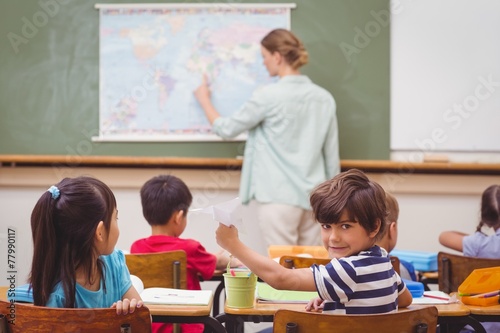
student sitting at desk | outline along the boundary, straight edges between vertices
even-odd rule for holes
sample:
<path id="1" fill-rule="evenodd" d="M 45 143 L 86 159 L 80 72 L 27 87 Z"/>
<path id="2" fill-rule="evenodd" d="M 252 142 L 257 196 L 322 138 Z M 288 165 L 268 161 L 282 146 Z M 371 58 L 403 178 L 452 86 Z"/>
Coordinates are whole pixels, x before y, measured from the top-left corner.
<path id="1" fill-rule="evenodd" d="M 118 314 L 126 314 L 134 312 L 136 307 L 142 307 L 142 301 L 140 296 L 132 284 L 123 253 L 118 250 L 114 250 L 119 234 L 117 219 L 116 201 L 114 195 L 107 185 L 97 179 L 89 177 L 79 177 L 75 178 L 66 178 L 50 188 L 40 197 L 33 210 L 31 217 L 31 226 L 34 245 L 34 251 L 30 279 L 33 292 L 34 304 L 40 306 L 74 308 L 100 308 L 115 307 Z"/>
<path id="2" fill-rule="evenodd" d="M 500 185 L 491 185 L 483 192 L 481 202 L 481 215 L 479 223 L 474 234 L 470 235 L 456 231 L 446 231 L 441 233 L 439 237 L 439 241 L 442 245 L 457 251 L 463 252 L 464 256 L 483 258 L 500 258 Z M 493 235 L 488 236 L 483 229 L 488 227 L 494 231 Z"/>
<path id="3" fill-rule="evenodd" d="M 480 221 L 476 228 L 476 232 L 470 235 L 456 231 L 446 231 L 441 233 L 439 237 L 439 241 L 442 245 L 457 251 L 463 252 L 463 255 L 470 257 L 487 258 L 491 258 L 495 259 L 500 258 L 500 185 L 491 185 L 483 192 L 481 202 L 481 212 Z M 500 332 L 500 323 L 496 322 L 483 322 L 482 324 L 487 332 Z M 484 230 L 489 228 L 494 231 L 494 235 L 488 235 Z"/>
<path id="4" fill-rule="evenodd" d="M 384 248 L 389 253 L 393 250 L 396 245 L 398 237 L 398 226 L 399 206 L 397 201 L 395 197 L 390 193 L 386 192 L 386 205 L 388 213 L 386 221 L 386 228 L 382 231 L 381 238 L 377 241 L 377 245 Z M 417 281 L 417 278 L 413 264 L 407 261 L 399 259 L 400 263 L 400 274 L 401 278 L 413 281 Z"/>
<path id="5" fill-rule="evenodd" d="M 182 250 L 186 251 L 187 263 L 187 290 L 200 290 L 199 274 L 206 281 L 213 276 L 215 269 L 225 269 L 231 259 L 221 253 L 216 255 L 210 253 L 196 240 L 179 238 L 186 226 L 188 210 L 192 202 L 192 195 L 186 184 L 180 179 L 172 175 L 159 175 L 147 181 L 142 187 L 140 191 L 143 214 L 151 228 L 153 234 L 147 238 L 136 240 L 131 247 L 131 253 L 146 253 Z M 203 324 L 181 324 L 182 332 L 203 332 Z M 153 333 L 172 332 L 172 324 L 153 323 Z M 240 263 L 233 258 L 232 266 L 236 266 Z"/>
<path id="6" fill-rule="evenodd" d="M 386 251 L 375 244 L 386 225 L 385 221 L 387 216 L 385 200 L 385 192 L 380 185 L 368 179 L 364 173 L 354 168 L 336 176 L 332 179 L 322 183 L 312 193 L 310 199 L 315 218 L 320 224 L 322 241 L 332 260 L 328 265 L 314 265 L 310 268 L 298 269 L 287 269 L 271 259 L 261 255 L 249 248 L 239 240 L 237 227 L 220 224 L 216 232 L 217 243 L 238 258 L 242 263 L 263 280 L 276 289 L 308 291 L 317 291 L 321 298 L 310 301 L 305 310 L 314 311 L 322 307 L 324 301 L 335 301 L 337 313 L 358 314 L 389 313 L 411 304 L 412 296 L 399 276 L 394 270 Z"/>

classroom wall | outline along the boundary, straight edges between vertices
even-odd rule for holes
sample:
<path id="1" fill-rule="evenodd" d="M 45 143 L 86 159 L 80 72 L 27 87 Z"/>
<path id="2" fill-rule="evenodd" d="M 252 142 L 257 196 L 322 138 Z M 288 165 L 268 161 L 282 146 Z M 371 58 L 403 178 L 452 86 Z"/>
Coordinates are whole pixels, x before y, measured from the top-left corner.
<path id="1" fill-rule="evenodd" d="M 0 73 L 0 154 L 116 155 L 135 156 L 235 157 L 243 154 L 244 143 L 236 142 L 94 142 L 90 138 L 98 134 L 99 88 L 99 63 L 98 10 L 93 7 L 97 2 L 114 3 L 137 3 L 133 0 L 110 0 L 106 1 L 88 0 L 2 0 L 0 4 L 0 55 L 2 66 Z M 388 18 L 389 0 L 296 0 L 297 8 L 291 11 L 291 28 L 303 41 L 310 55 L 310 63 L 303 68 L 303 73 L 309 75 L 312 80 L 332 93 L 337 103 L 340 143 L 340 154 L 343 159 L 389 159 L 389 27 Z M 264 0 L 221 1 L 208 0 L 206 2 L 249 3 L 268 2 Z M 180 2 L 173 0 L 150 0 L 149 3 Z M 275 0 L 278 4 L 292 2 L 287 0 Z M 183 3 L 200 2 L 192 0 Z"/>
<path id="2" fill-rule="evenodd" d="M 181 170 L 177 169 L 75 168 L 58 169 L 47 167 L 0 167 L 0 211 L 2 215 L 0 222 L 0 248 L 2 253 L 7 253 L 9 225 L 16 229 L 15 262 L 18 282 L 24 282 L 29 271 L 32 253 L 32 246 L 30 226 L 30 215 L 34 205 L 43 191 L 58 180 L 62 173 L 66 176 L 89 175 L 95 176 L 109 184 L 116 196 L 118 205 L 120 236 L 116 247 L 127 250 L 135 239 L 148 236 L 150 232 L 149 227 L 142 216 L 139 193 L 139 189 L 146 180 L 161 173 L 170 173 L 182 178 L 192 190 L 194 197 L 192 208 L 198 208 L 232 199 L 237 196 L 240 172 L 224 170 Z M 500 176 L 452 175 L 439 175 L 404 173 L 371 173 L 369 176 L 395 195 L 400 204 L 399 237 L 397 249 L 437 252 L 446 249 L 438 244 L 438 234 L 445 230 L 457 230 L 468 233 L 474 231 L 478 220 L 480 196 L 483 190 L 492 183 L 500 184 Z M 219 251 L 214 235 L 217 225 L 209 215 L 190 213 L 187 227 L 182 237 L 198 239 L 209 251 Z M 253 207 L 244 207 L 243 219 L 247 232 L 240 231 L 240 235 L 245 243 L 264 255 L 266 250 L 261 241 L 259 230 L 255 226 L 255 216 Z M 6 256 L 0 256 L 0 268 L 4 272 L 8 271 Z"/>

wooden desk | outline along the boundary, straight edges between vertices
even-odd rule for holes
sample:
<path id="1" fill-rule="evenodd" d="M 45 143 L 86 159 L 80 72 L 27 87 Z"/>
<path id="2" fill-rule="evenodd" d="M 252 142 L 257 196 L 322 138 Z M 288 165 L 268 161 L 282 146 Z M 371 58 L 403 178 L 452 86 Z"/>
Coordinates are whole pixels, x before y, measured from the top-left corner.
<path id="1" fill-rule="evenodd" d="M 273 322 L 275 312 L 279 309 L 286 309 L 305 312 L 305 304 L 290 304 L 268 303 L 261 303 L 255 302 L 253 308 L 240 309 L 236 308 L 232 308 L 225 305 L 224 312 L 215 317 L 220 323 L 225 323 L 227 333 L 244 333 L 244 323 L 247 322 L 259 323 L 264 322 Z"/>
<path id="2" fill-rule="evenodd" d="M 469 308 L 470 312 L 470 316 L 479 321 L 480 322 L 500 322 L 500 304 L 498 305 L 488 306 L 484 306 L 464 305 Z"/>
<path id="3" fill-rule="evenodd" d="M 434 271 L 430 272 L 420 272 L 419 274 L 420 276 L 418 281 L 424 284 L 424 290 L 428 291 L 431 290 L 429 286 L 427 285 L 432 284 L 433 284 L 437 285 L 439 276 L 437 271 Z"/>
<path id="4" fill-rule="evenodd" d="M 225 306 L 224 312 L 215 318 L 220 322 L 226 324 L 226 329 L 228 333 L 243 333 L 244 322 L 252 322 L 256 323 L 263 322 L 272 322 L 275 312 L 280 309 L 285 309 L 305 312 L 305 304 L 296 304 L 262 303 L 256 302 L 253 308 L 243 309 L 232 308 Z M 438 319 L 441 329 L 441 333 L 457 333 L 466 325 L 470 325 L 478 332 L 486 333 L 479 321 L 471 316 L 469 308 L 461 303 L 454 303 L 452 304 L 445 304 L 435 305 L 438 310 L 439 317 Z M 407 309 L 415 309 L 419 307 L 423 307 L 428 305 L 411 305 L 407 308 L 402 308 L 398 311 L 403 311 Z"/>
<path id="5" fill-rule="evenodd" d="M 158 305 L 148 304 L 146 305 L 149 309 L 154 322 L 175 323 L 204 323 L 209 329 L 205 329 L 206 332 L 226 333 L 226 330 L 222 324 L 210 315 L 212 308 L 213 298 L 207 306 L 184 306 L 162 305 Z M 7 300 L 6 295 L 9 287 L 4 286 L 0 286 L 0 300 Z"/>
<path id="6" fill-rule="evenodd" d="M 467 306 L 460 302 L 456 303 L 448 304 L 433 304 L 438 310 L 438 322 L 440 326 L 440 333 L 458 333 L 465 325 L 469 325 L 474 328 L 476 333 L 481 332 L 487 333 L 486 332 L 481 324 L 478 320 L 471 316 L 470 310 Z M 427 306 L 429 305 L 410 305 L 407 309 L 414 309 L 420 307 Z M 404 308 L 400 309 L 404 311 Z"/>
<path id="7" fill-rule="evenodd" d="M 226 333 L 226 330 L 220 322 L 210 315 L 214 299 L 212 298 L 211 302 L 205 306 L 185 306 L 159 305 L 147 304 L 146 306 L 149 308 L 154 322 L 175 323 L 202 323 L 209 327 L 210 331 L 205 328 L 205 332 Z"/>
<path id="8" fill-rule="evenodd" d="M 213 316 L 216 317 L 220 312 L 220 295 L 224 292 L 225 286 L 224 278 L 223 275 L 224 271 L 222 270 L 216 270 L 213 275 L 210 281 L 219 281 L 219 282 L 214 292 L 214 297 L 212 311 L 213 309 Z"/>

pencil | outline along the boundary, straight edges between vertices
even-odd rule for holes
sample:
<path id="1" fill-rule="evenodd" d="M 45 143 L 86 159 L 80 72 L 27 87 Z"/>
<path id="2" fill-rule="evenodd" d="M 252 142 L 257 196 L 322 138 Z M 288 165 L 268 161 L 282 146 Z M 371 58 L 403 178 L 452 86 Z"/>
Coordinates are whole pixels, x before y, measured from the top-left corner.
<path id="1" fill-rule="evenodd" d="M 494 297 L 500 295 L 500 291 L 494 291 L 496 292 L 491 292 L 479 294 L 473 296 L 471 297 L 478 298 L 487 298 Z"/>
<path id="2" fill-rule="evenodd" d="M 478 295 L 478 293 L 458 293 L 458 296 L 465 296 L 467 297 L 474 296 Z"/>
<path id="3" fill-rule="evenodd" d="M 436 299 L 448 301 L 450 300 L 450 298 L 442 297 L 433 295 L 429 295 L 424 293 L 424 295 L 422 296 L 426 297 Z"/>

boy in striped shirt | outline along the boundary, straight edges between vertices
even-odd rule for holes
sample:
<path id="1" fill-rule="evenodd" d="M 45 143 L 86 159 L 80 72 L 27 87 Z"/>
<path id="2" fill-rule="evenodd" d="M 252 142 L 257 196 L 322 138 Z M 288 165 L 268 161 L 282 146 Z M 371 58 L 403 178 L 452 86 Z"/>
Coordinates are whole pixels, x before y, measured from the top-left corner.
<path id="1" fill-rule="evenodd" d="M 314 265 L 310 268 L 298 269 L 287 269 L 270 259 L 255 252 L 239 240 L 237 228 L 220 224 L 216 232 L 216 237 L 218 244 L 240 260 L 246 266 L 263 280 L 276 289 L 307 291 L 317 291 L 320 297 L 312 300 L 306 305 L 306 310 L 315 311 L 321 309 L 325 301 L 335 301 L 337 313 L 358 314 L 389 313 L 411 304 L 412 297 L 399 275 L 394 271 L 387 252 L 376 244 L 386 224 L 387 211 L 385 201 L 385 192 L 380 185 L 372 181 L 362 172 L 356 169 L 352 169 L 320 184 L 311 194 L 310 201 L 315 218 L 321 228 L 322 241 L 332 260 L 328 265 Z"/>

